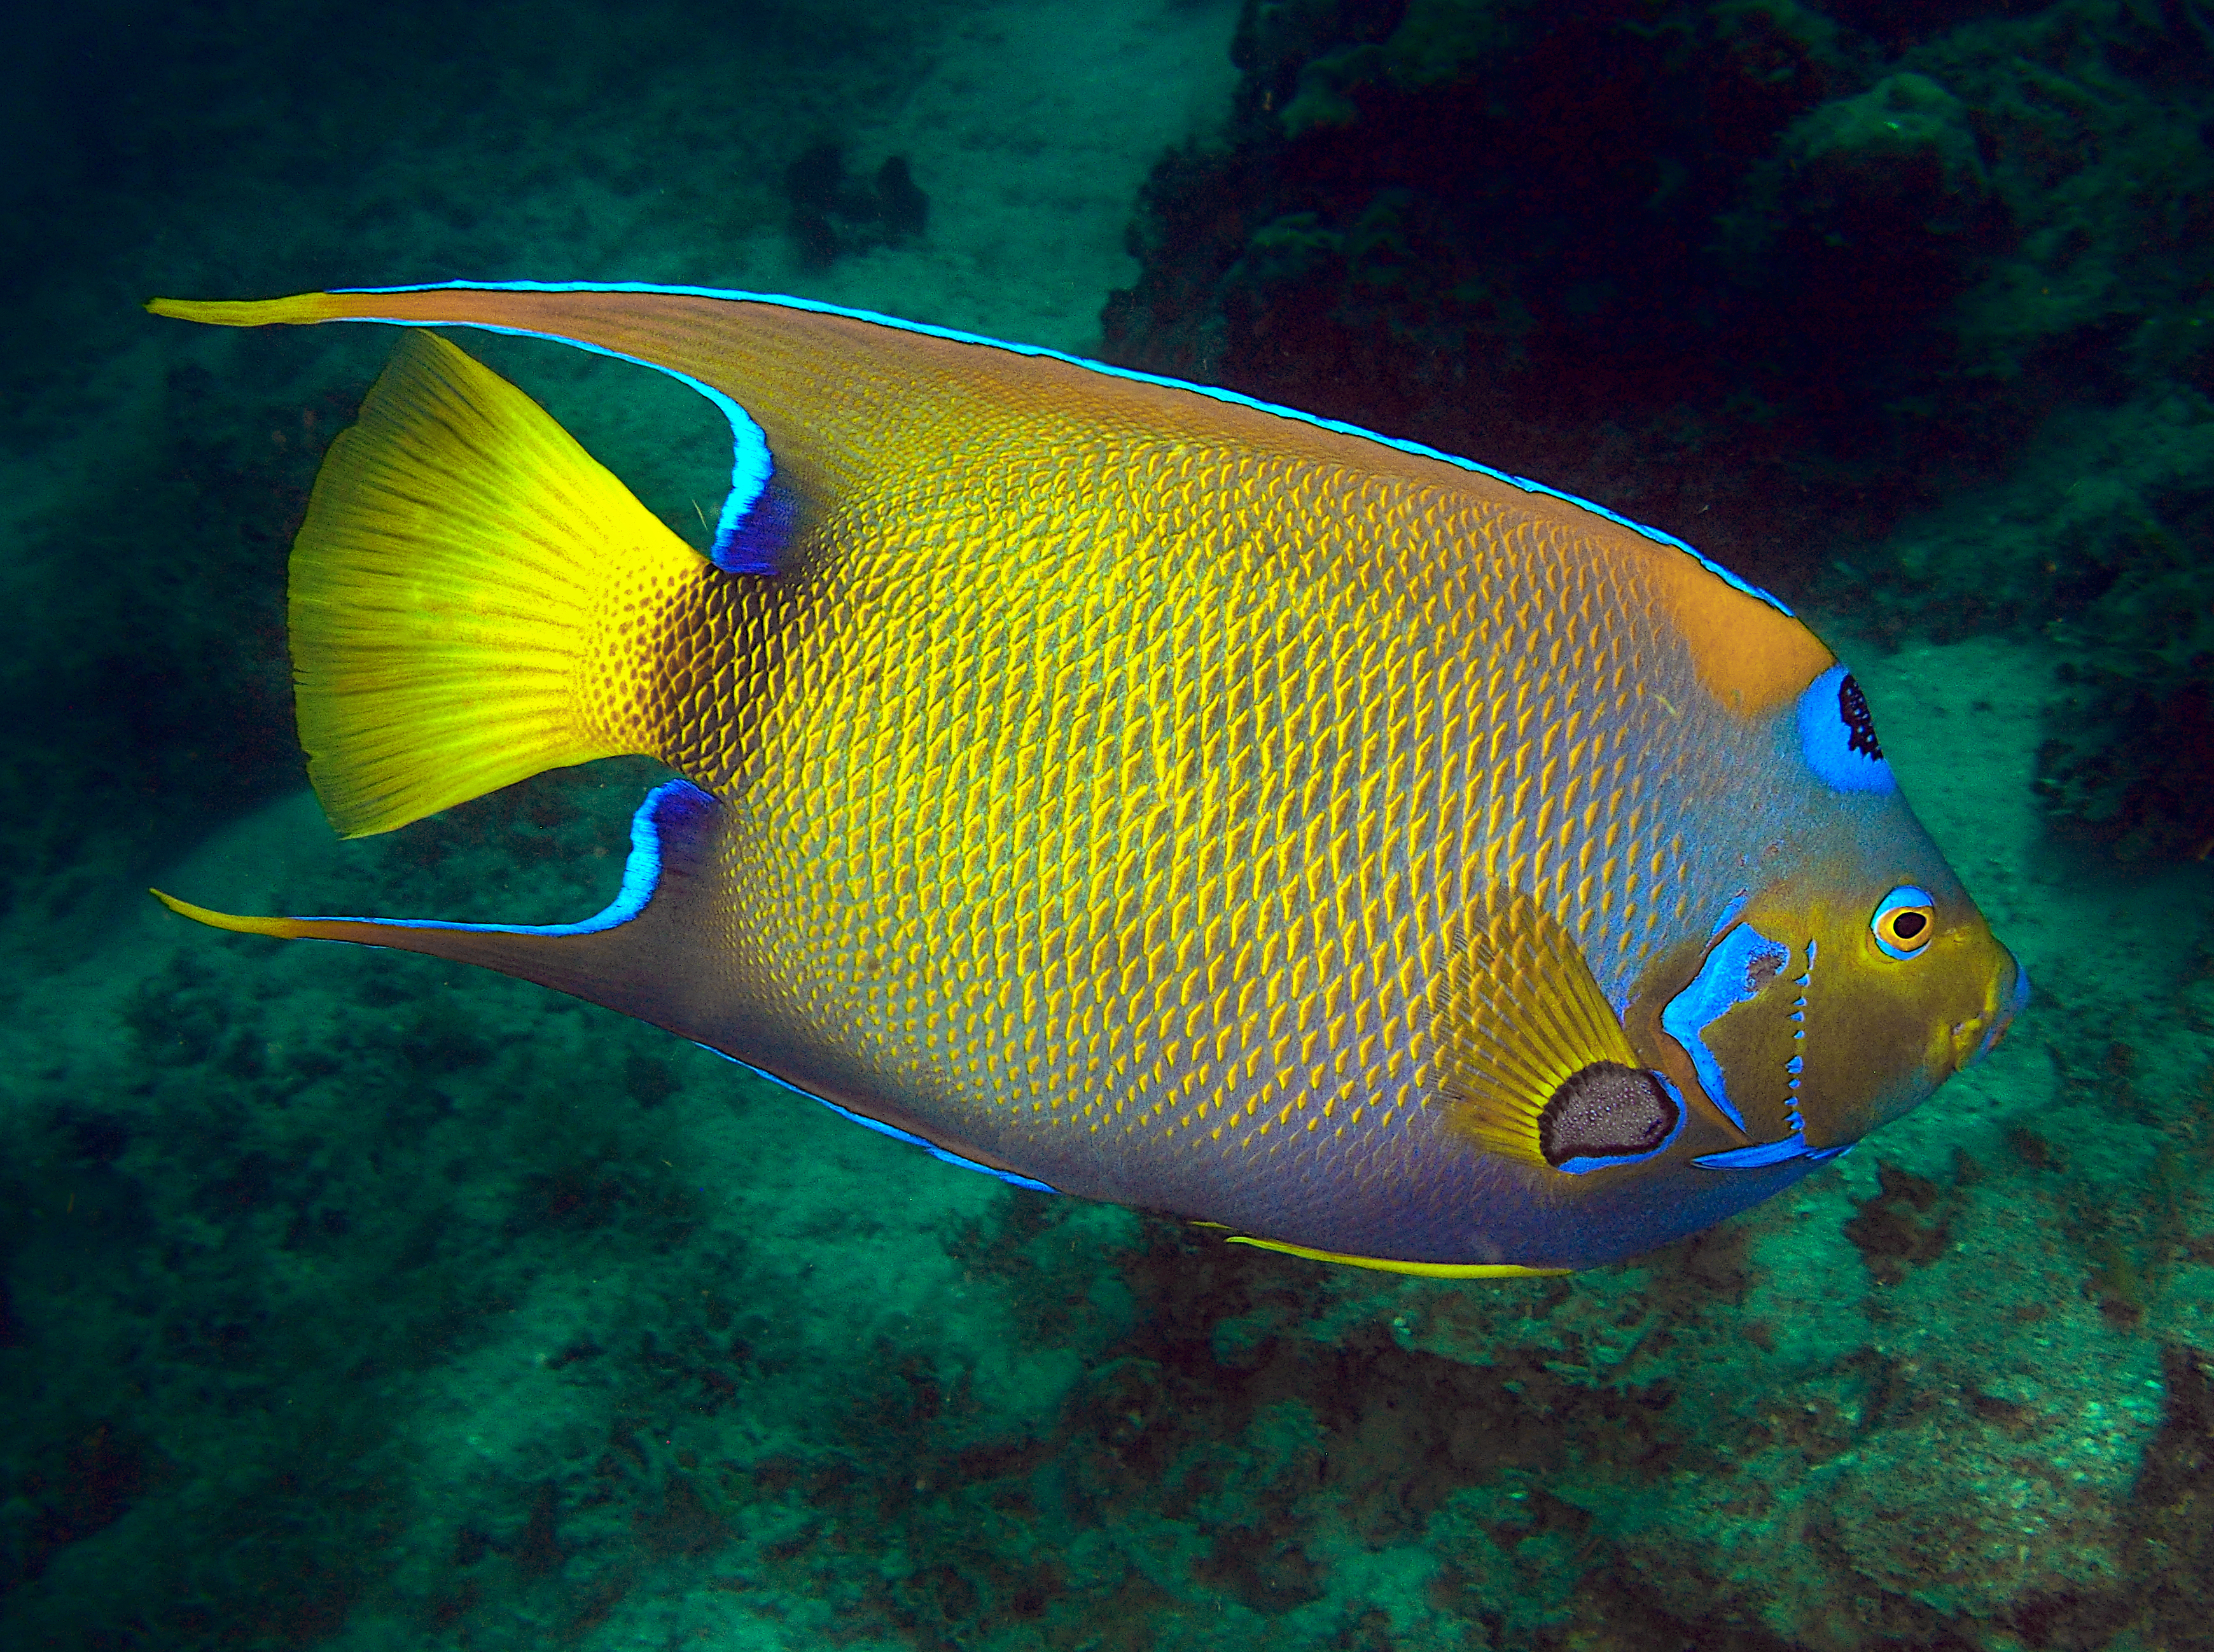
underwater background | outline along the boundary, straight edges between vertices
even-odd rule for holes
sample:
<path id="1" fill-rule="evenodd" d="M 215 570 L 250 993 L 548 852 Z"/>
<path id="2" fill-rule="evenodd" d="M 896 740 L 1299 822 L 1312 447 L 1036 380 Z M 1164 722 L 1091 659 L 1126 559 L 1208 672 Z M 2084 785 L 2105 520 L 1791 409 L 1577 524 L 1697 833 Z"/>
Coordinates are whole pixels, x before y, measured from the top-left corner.
<path id="1" fill-rule="evenodd" d="M 355 5 L 240 1 L 15 9 L 0 69 L 0 1646 L 28 1648 L 1492 1649 L 2214 1647 L 2214 8 L 2197 1 L 854 0 Z M 549 774 L 387 837 L 338 845 L 303 786 L 282 636 L 284 561 L 318 462 L 394 346 L 380 328 L 222 332 L 153 321 L 141 303 L 461 278 L 651 280 L 795 293 L 1233 387 L 1528 474 L 1675 534 L 1796 605 L 1856 666 L 1906 792 L 2038 991 L 1999 1052 L 1833 1167 L 1722 1227 L 1627 1264 L 1563 1279 L 1434 1284 L 1232 1248 L 1180 1223 L 1024 1192 L 926 1159 L 651 1029 L 535 988 L 417 958 L 211 935 L 156 908 L 150 881 L 220 908 L 560 921 L 609 899 L 646 762 Z M 557 346 L 470 339 L 697 544 L 730 462 L 720 416 L 676 385 Z"/>

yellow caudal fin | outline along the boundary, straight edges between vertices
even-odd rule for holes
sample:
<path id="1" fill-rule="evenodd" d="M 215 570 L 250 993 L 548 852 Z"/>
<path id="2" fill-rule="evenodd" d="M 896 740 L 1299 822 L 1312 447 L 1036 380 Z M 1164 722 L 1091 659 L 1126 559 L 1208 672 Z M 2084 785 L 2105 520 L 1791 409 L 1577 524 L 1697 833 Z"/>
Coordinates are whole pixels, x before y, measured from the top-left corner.
<path id="1" fill-rule="evenodd" d="M 333 826 L 346 837 L 382 832 L 542 771 L 608 756 L 656 753 L 663 743 L 637 680 L 654 673 L 655 618 L 697 608 L 702 585 L 724 578 L 674 535 L 530 398 L 436 334 L 413 331 L 362 407 L 358 423 L 335 440 L 325 461 L 291 560 L 289 618 L 299 730 L 314 786 Z"/>

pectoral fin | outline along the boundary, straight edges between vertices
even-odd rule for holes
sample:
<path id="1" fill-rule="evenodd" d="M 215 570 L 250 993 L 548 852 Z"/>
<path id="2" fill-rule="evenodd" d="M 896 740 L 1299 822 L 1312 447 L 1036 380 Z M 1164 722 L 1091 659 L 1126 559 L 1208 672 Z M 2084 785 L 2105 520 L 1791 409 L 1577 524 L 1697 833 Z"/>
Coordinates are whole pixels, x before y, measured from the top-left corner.
<path id="1" fill-rule="evenodd" d="M 1682 1098 L 1667 1078 L 1641 1065 L 1573 936 L 1526 894 L 1496 890 L 1479 902 L 1451 963 L 1433 1021 L 1440 1071 L 1440 1087 L 1454 1123 L 1489 1151 L 1533 1166 L 1575 1175 L 1643 1161 L 1664 1151 L 1680 1131 L 1685 1117 Z"/>

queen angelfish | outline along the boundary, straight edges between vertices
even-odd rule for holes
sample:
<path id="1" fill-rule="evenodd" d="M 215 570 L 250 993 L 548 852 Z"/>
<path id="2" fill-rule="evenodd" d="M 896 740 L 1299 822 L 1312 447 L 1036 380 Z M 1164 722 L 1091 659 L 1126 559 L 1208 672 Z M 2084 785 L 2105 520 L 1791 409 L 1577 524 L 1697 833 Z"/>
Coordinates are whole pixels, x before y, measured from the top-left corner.
<path id="1" fill-rule="evenodd" d="M 1582 1269 L 1699 1230 L 1798 1181 L 1989 1050 L 2027 997 L 2027 981 L 1901 798 L 1856 682 L 1789 609 L 1662 532 L 1469 461 L 1235 394 L 804 300 L 682 288 L 511 283 L 351 291 L 249 303 L 154 302 L 157 313 L 235 327 L 346 320 L 476 327 L 560 340 L 670 373 L 713 401 L 734 430 L 734 480 L 706 554 L 690 549 L 529 398 L 437 333 L 413 330 L 326 461 L 290 563 L 290 631 L 309 778 L 341 835 L 379 834 L 550 768 L 645 753 L 676 772 L 638 809 L 621 894 L 594 918 L 541 927 L 377 919 L 233 917 L 162 898 L 220 928 L 394 947 L 489 967 L 647 1019 L 946 1158 L 1030 1185 L 1177 1215 L 1299 1255 L 1439 1276 Z"/>

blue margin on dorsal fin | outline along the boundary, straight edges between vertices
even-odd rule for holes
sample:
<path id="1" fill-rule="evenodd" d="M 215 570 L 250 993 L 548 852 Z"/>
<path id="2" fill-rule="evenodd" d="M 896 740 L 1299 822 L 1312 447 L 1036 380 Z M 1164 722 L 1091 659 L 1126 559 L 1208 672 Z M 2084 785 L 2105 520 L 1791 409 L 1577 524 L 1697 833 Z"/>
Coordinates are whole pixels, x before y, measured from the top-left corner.
<path id="1" fill-rule="evenodd" d="M 1060 1190 L 1044 1182 L 978 1161 L 946 1149 L 924 1137 L 880 1121 L 816 1095 L 765 1069 L 760 1068 L 710 1044 L 700 1043 L 698 1047 L 796 1095 L 821 1104 L 843 1118 L 902 1142 L 921 1147 L 934 1158 L 947 1164 L 988 1175 L 1016 1187 L 1055 1195 Z"/>
<path id="2" fill-rule="evenodd" d="M 776 477 L 774 458 L 761 428 L 737 402 L 719 389 L 676 368 L 565 335 L 474 321 L 424 321 L 393 317 L 348 317 L 340 319 L 411 327 L 462 326 L 492 333 L 556 342 L 664 373 L 706 398 L 724 413 L 732 432 L 733 458 L 731 487 L 719 511 L 707 557 L 719 570 L 734 574 L 774 575 L 798 512 L 788 485 Z M 403 292 L 459 289 L 536 291 L 635 291 L 697 292 L 706 290 L 654 287 L 645 284 L 577 284 L 550 287 L 543 284 L 454 281 L 413 286 L 333 290 L 352 293 Z"/>
<path id="3" fill-rule="evenodd" d="M 798 503 L 785 479 L 772 474 L 752 501 L 734 522 L 719 523 L 708 558 L 723 572 L 742 575 L 774 576 L 781 571 L 783 554 L 791 541 L 798 515 Z M 725 516 L 730 515 L 726 499 Z"/>
<path id="4" fill-rule="evenodd" d="M 1215 387 L 1124 368 L 1043 346 L 1022 345 L 828 303 L 774 294 L 639 282 L 456 281 L 332 290 L 334 294 L 364 295 L 454 290 L 520 291 L 655 293 L 766 304 L 835 315 L 906 332 L 1063 363 L 1110 376 L 1184 391 L 1361 439 L 1491 478 L 1522 491 L 1560 499 L 1662 545 L 1682 551 L 1728 585 L 1792 618 L 1792 610 L 1773 595 L 1747 582 L 1672 534 L 1642 524 L 1586 499 L 1423 444 Z M 725 554 L 743 562 L 760 553 L 742 547 L 741 524 L 768 488 L 774 468 L 764 435 L 750 416 L 721 392 L 677 370 L 558 334 L 471 321 L 433 321 L 395 317 L 355 316 L 339 319 L 408 326 L 450 325 L 553 340 L 654 369 L 687 383 L 724 410 L 735 437 L 732 488 L 719 515 L 712 559 L 721 567 Z M 749 565 L 731 571 L 756 572 Z"/>

